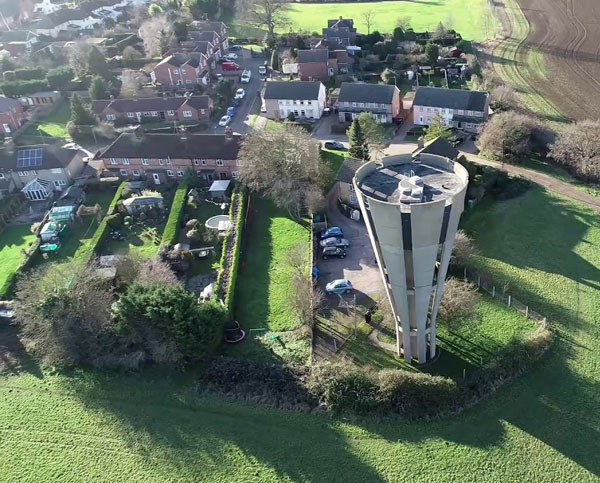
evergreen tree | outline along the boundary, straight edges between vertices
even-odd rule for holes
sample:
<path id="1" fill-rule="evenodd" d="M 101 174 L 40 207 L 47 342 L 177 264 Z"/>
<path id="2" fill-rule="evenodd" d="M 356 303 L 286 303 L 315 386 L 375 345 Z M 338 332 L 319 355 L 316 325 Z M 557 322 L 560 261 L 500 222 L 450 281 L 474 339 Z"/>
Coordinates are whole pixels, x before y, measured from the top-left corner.
<path id="1" fill-rule="evenodd" d="M 347 135 L 349 139 L 350 148 L 349 149 L 349 153 L 352 157 L 366 161 L 370 160 L 368 145 L 366 138 L 364 135 L 361 125 L 358 119 L 355 119 L 348 130 Z"/>
<path id="2" fill-rule="evenodd" d="M 425 51 L 428 61 L 433 68 L 436 65 L 438 58 L 440 54 L 439 46 L 432 42 L 428 42 L 425 47 Z"/>
<path id="3" fill-rule="evenodd" d="M 71 121 L 74 125 L 79 126 L 91 126 L 97 124 L 97 119 L 92 113 L 90 109 L 83 104 L 80 97 L 76 94 L 74 94 L 71 100 Z"/>
<path id="4" fill-rule="evenodd" d="M 279 57 L 277 49 L 274 49 L 272 53 L 271 60 L 271 67 L 274 71 L 278 71 L 279 67 Z"/>
<path id="5" fill-rule="evenodd" d="M 405 39 L 405 33 L 402 27 L 398 26 L 393 31 L 393 38 L 398 41 L 404 41 Z"/>
<path id="6" fill-rule="evenodd" d="M 450 141 L 453 136 L 451 129 L 445 125 L 440 115 L 438 114 L 433 117 L 431 124 L 426 130 L 425 139 L 426 141 L 430 141 L 438 137 L 441 137 L 449 141 Z"/>
<path id="7" fill-rule="evenodd" d="M 89 53 L 88 60 L 88 72 L 93 75 L 97 75 L 102 77 L 106 81 L 110 80 L 112 76 L 110 69 L 106 60 L 102 53 L 95 47 L 92 47 Z"/>
<path id="8" fill-rule="evenodd" d="M 92 100 L 105 100 L 110 98 L 110 94 L 106 83 L 102 77 L 98 76 L 94 76 L 92 79 L 91 84 L 89 89 L 89 93 Z"/>

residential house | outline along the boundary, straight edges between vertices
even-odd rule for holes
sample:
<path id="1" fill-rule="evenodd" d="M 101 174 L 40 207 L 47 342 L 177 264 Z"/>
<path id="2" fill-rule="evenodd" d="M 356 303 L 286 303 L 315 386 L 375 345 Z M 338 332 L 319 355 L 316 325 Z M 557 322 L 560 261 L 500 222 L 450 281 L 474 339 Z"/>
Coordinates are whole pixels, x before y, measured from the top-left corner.
<path id="1" fill-rule="evenodd" d="M 217 21 L 193 21 L 189 26 L 189 31 L 215 32 L 218 36 L 218 42 L 217 44 L 219 48 L 221 53 L 226 52 L 229 48 L 229 42 L 228 37 L 227 26 L 223 22 Z"/>
<path id="2" fill-rule="evenodd" d="M 354 45 L 356 40 L 357 32 L 352 19 L 344 19 L 340 16 L 338 19 L 328 20 L 328 27 L 322 29 L 322 38 L 321 45 L 326 45 L 331 50 L 345 49 L 346 47 Z"/>
<path id="3" fill-rule="evenodd" d="M 189 88 L 193 88 L 197 85 L 207 85 L 209 81 L 209 65 L 206 56 L 201 53 L 176 53 L 166 57 L 153 68 L 151 75 L 152 81 L 164 85 L 169 85 L 175 87 L 180 86 Z"/>
<path id="4" fill-rule="evenodd" d="M 63 4 L 68 3 L 68 0 L 41 0 L 36 2 L 34 9 L 34 13 L 40 16 L 45 16 L 55 12 L 63 8 Z"/>
<path id="5" fill-rule="evenodd" d="M 213 101 L 208 95 L 199 96 L 162 97 L 131 99 L 98 100 L 92 102 L 92 110 L 100 119 L 108 121 L 134 124 L 146 121 L 195 121 L 208 120 L 213 110 Z"/>
<path id="6" fill-rule="evenodd" d="M 158 185 L 174 180 L 182 179 L 186 171 L 193 170 L 204 183 L 211 183 L 216 179 L 236 179 L 239 168 L 238 154 L 243 136 L 229 132 L 222 134 L 192 134 L 185 131 L 179 134 L 146 134 L 139 132 L 121 134 L 112 144 L 96 157 L 103 162 L 105 169 L 114 175 L 123 178 L 144 178 Z"/>
<path id="7" fill-rule="evenodd" d="M 471 132 L 480 132 L 489 115 L 489 96 L 487 92 L 466 90 L 429 87 L 418 87 L 413 103 L 413 121 L 415 125 L 428 126 L 437 114 L 447 126 Z"/>
<path id="8" fill-rule="evenodd" d="M 381 123 L 390 123 L 395 119 L 399 117 L 401 105 L 400 98 L 400 90 L 393 85 L 356 83 L 343 82 L 341 86 L 337 104 L 340 122 L 350 122 L 356 118 L 361 112 L 369 112 L 375 120 Z"/>
<path id="9" fill-rule="evenodd" d="M 39 35 L 29 30 L 14 30 L 10 31 L 5 31 L 0 34 L 0 48 L 9 52 L 11 56 L 15 57 L 30 54 L 33 50 L 35 46 L 39 41 Z"/>
<path id="10" fill-rule="evenodd" d="M 102 24 L 102 20 L 87 10 L 80 8 L 63 8 L 46 15 L 38 22 L 31 25 L 31 30 L 38 34 L 53 37 L 57 37 L 64 32 L 76 32 L 80 30 L 90 30 Z"/>
<path id="11" fill-rule="evenodd" d="M 21 104 L 18 100 L 0 96 L 0 132 L 4 135 L 9 136 L 20 127 L 27 122 L 28 118 L 27 114 Z"/>
<path id="12" fill-rule="evenodd" d="M 266 111 L 266 117 L 273 119 L 286 119 L 291 112 L 296 116 L 318 119 L 321 117 L 326 103 L 326 90 L 324 85 L 318 81 L 314 82 L 292 81 L 271 81 L 266 83 L 263 95 L 263 100 Z"/>
<path id="13" fill-rule="evenodd" d="M 124 2 L 121 0 L 88 0 L 80 4 L 80 7 L 88 11 L 102 20 L 109 18 L 115 21 L 123 14 L 124 8 Z"/>
<path id="14" fill-rule="evenodd" d="M 339 73 L 337 60 L 329 58 L 329 53 L 327 49 L 320 49 L 304 50 L 298 50 L 297 60 L 299 77 L 304 80 L 321 80 L 326 81 Z"/>
<path id="15" fill-rule="evenodd" d="M 460 152 L 445 139 L 441 137 L 438 137 L 424 144 L 413 152 L 413 156 L 415 157 L 421 154 L 430 154 L 444 157 L 456 162 L 460 154 Z M 418 142 L 422 143 L 421 138 Z"/>
<path id="16" fill-rule="evenodd" d="M 86 155 L 83 151 L 76 149 L 69 149 L 54 145 L 35 145 L 16 148 L 9 143 L 0 153 L 0 175 L 6 178 L 12 178 L 17 188 L 21 190 L 28 199 L 32 201 L 45 200 L 55 192 L 61 192 L 71 185 L 73 181 L 84 169 L 83 159 Z"/>
<path id="17" fill-rule="evenodd" d="M 212 31 L 193 31 L 188 31 L 187 41 L 192 43 L 201 42 L 208 42 L 212 49 L 211 56 L 212 54 L 217 62 L 226 52 L 222 48 L 222 43 L 219 36 L 216 32 Z M 183 46 L 187 42 L 182 42 Z"/>
<path id="18" fill-rule="evenodd" d="M 182 41 L 178 47 L 171 48 L 165 53 L 165 57 L 176 54 L 180 54 L 194 56 L 204 60 L 210 69 L 213 70 L 219 57 L 219 51 L 218 47 L 207 41 Z"/>
<path id="19" fill-rule="evenodd" d="M 41 91 L 21 97 L 20 101 L 23 105 L 30 106 L 49 106 L 54 104 L 59 101 L 62 97 L 59 91 Z"/>
<path id="20" fill-rule="evenodd" d="M 352 157 L 346 157 L 344 160 L 336 176 L 336 184 L 334 188 L 337 192 L 338 199 L 343 203 L 357 209 L 359 209 L 357 198 L 354 190 L 353 179 L 356 171 L 363 163 L 363 161 Z"/>

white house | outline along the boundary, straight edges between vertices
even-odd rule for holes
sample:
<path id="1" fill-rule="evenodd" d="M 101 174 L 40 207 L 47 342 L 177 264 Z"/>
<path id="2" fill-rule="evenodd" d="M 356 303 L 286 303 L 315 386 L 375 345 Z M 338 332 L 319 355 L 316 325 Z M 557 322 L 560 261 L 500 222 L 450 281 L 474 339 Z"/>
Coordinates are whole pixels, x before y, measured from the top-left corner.
<path id="1" fill-rule="evenodd" d="M 69 0 L 40 0 L 35 3 L 34 12 L 40 16 L 44 16 L 50 14 L 59 10 L 63 8 L 63 4 Z"/>
<path id="2" fill-rule="evenodd" d="M 471 132 L 480 132 L 489 115 L 489 96 L 486 92 L 455 89 L 428 87 L 418 87 L 413 102 L 413 120 L 415 125 L 428 126 L 436 115 L 440 116 L 443 121 L 447 126 Z"/>
<path id="3" fill-rule="evenodd" d="M 271 81 L 266 83 L 263 95 L 263 100 L 266 111 L 266 117 L 273 119 L 286 119 L 292 112 L 295 116 L 316 119 L 321 118 L 326 102 L 326 93 L 325 86 L 319 81 L 312 82 L 296 81 Z"/>
<path id="4" fill-rule="evenodd" d="M 102 20 L 90 12 L 82 8 L 75 8 L 73 9 L 61 9 L 47 15 L 37 23 L 33 24 L 31 30 L 41 35 L 46 35 L 52 37 L 58 37 L 61 31 L 75 31 L 85 29 L 92 29 L 97 26 L 102 24 Z"/>

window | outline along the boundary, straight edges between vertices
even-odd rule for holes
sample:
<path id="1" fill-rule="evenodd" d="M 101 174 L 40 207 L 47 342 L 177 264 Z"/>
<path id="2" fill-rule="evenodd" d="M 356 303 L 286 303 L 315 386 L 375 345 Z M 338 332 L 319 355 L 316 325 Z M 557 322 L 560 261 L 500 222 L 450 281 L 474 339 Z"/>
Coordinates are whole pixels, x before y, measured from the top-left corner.
<path id="1" fill-rule="evenodd" d="M 128 112 L 127 115 L 128 118 L 133 118 L 135 117 L 135 113 L 131 112 Z"/>
<path id="2" fill-rule="evenodd" d="M 140 175 L 140 171 L 138 170 L 133 170 L 132 172 L 133 176 L 138 176 Z"/>
<path id="3" fill-rule="evenodd" d="M 4 173 L 0 173 L 0 180 L 6 179 L 5 178 Z"/>
<path id="4" fill-rule="evenodd" d="M 142 165 L 148 165 L 149 163 L 149 159 L 145 158 L 142 158 Z"/>
<path id="5" fill-rule="evenodd" d="M 200 113 L 203 114 L 207 113 L 206 112 L 206 109 L 200 109 Z"/>
<path id="6" fill-rule="evenodd" d="M 121 168 L 120 173 L 122 176 L 126 176 L 128 175 L 128 171 L 126 169 L 122 169 Z"/>
<path id="7" fill-rule="evenodd" d="M 241 166 L 242 164 L 241 160 L 237 159 L 236 160 L 236 166 Z"/>
<path id="8" fill-rule="evenodd" d="M 60 180 L 55 180 L 54 183 L 55 187 L 65 186 L 66 185 L 66 181 L 62 179 Z"/>
<path id="9" fill-rule="evenodd" d="M 159 165 L 164 165 L 164 160 L 162 159 L 157 160 L 159 161 Z"/>
<path id="10" fill-rule="evenodd" d="M 61 168 L 52 168 L 51 171 L 52 174 L 61 174 L 62 170 Z"/>
<path id="11" fill-rule="evenodd" d="M 21 176 L 25 176 L 25 173 L 21 171 L 18 171 L 18 175 Z"/>
<path id="12" fill-rule="evenodd" d="M 351 203 L 356 204 L 357 204 L 357 199 L 355 195 L 353 194 L 352 193 L 349 197 Z"/>
<path id="13" fill-rule="evenodd" d="M 362 108 L 365 107 L 365 104 L 361 102 L 362 103 L 358 103 L 358 107 Z"/>
<path id="14" fill-rule="evenodd" d="M 129 165 L 130 163 L 130 162 L 129 158 L 123 158 L 123 164 L 125 165 Z"/>
<path id="15" fill-rule="evenodd" d="M 168 110 L 167 113 L 168 116 L 174 116 L 174 111 L 172 110 Z"/>
<path id="16" fill-rule="evenodd" d="M 207 164 L 206 159 L 201 159 L 200 161 L 202 166 L 205 166 Z"/>
<path id="17" fill-rule="evenodd" d="M 312 105 L 312 101 L 310 100 L 308 100 L 307 103 L 308 105 Z"/>
<path id="18" fill-rule="evenodd" d="M 431 112 L 431 108 L 429 107 L 427 107 L 426 110 L 427 112 Z"/>
<path id="19" fill-rule="evenodd" d="M 172 177 L 174 176 L 174 172 L 171 170 L 167 170 L 167 175 Z"/>
<path id="20" fill-rule="evenodd" d="M 233 179 L 237 178 L 237 171 L 232 171 L 231 174 L 232 178 L 235 178 Z"/>
<path id="21" fill-rule="evenodd" d="M 181 69 L 181 74 L 186 74 L 186 70 L 185 69 Z"/>
<path id="22" fill-rule="evenodd" d="M 198 159 L 193 159 L 193 164 L 197 166 L 200 164 L 200 160 Z"/>
<path id="23" fill-rule="evenodd" d="M 457 112 L 458 115 L 464 115 L 464 110 L 460 109 L 458 109 Z"/>
<path id="24" fill-rule="evenodd" d="M 192 117 L 192 111 L 183 111 L 183 116 L 188 118 Z"/>
<path id="25" fill-rule="evenodd" d="M 151 113 L 149 112 L 144 112 L 143 115 L 145 117 L 150 117 L 151 115 Z"/>
<path id="26" fill-rule="evenodd" d="M 182 177 L 184 176 L 184 172 L 180 170 L 177 171 L 177 176 Z"/>
<path id="27" fill-rule="evenodd" d="M 350 191 L 354 191 L 354 187 L 352 183 L 348 183 L 348 190 Z"/>
<path id="28" fill-rule="evenodd" d="M 116 117 L 114 114 L 107 114 L 106 117 L 107 120 L 109 121 L 113 121 L 117 118 Z"/>
<path id="29" fill-rule="evenodd" d="M 223 159 L 217 159 L 216 161 L 216 165 L 219 166 L 224 166 L 224 162 Z"/>
<path id="30" fill-rule="evenodd" d="M 38 174 L 36 170 L 32 170 L 28 173 L 31 175 L 36 176 Z"/>
<path id="31" fill-rule="evenodd" d="M 171 159 L 169 158 L 167 158 L 166 161 L 168 165 L 169 165 L 173 164 L 171 163 Z"/>
<path id="32" fill-rule="evenodd" d="M 118 164 L 117 161 L 117 159 L 115 158 L 110 158 L 110 164 L 114 165 Z"/>
<path id="33" fill-rule="evenodd" d="M 357 103 L 356 102 L 352 102 L 352 107 L 357 107 Z"/>
<path id="34" fill-rule="evenodd" d="M 172 71 L 176 74 L 179 74 L 179 69 L 175 69 Z"/>
<path id="35" fill-rule="evenodd" d="M 152 110 L 151 115 L 154 117 L 158 116 L 158 112 L 157 111 L 153 111 Z"/>

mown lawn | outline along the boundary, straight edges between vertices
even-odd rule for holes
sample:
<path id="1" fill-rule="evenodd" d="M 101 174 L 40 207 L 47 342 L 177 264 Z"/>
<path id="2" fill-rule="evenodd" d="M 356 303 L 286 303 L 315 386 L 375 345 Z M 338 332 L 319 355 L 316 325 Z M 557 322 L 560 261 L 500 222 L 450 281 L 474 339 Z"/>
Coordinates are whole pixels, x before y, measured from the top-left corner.
<path id="1" fill-rule="evenodd" d="M 516 200 L 476 207 L 464 224 L 475 235 L 481 252 L 479 266 L 510 284 L 510 290 L 550 318 L 559 335 L 548 355 L 532 370 L 478 406 L 448 420 L 423 422 L 355 421 L 230 404 L 220 399 L 196 398 L 193 374 L 147 372 L 142 376 L 89 373 L 56 374 L 31 367 L 20 376 L 8 376 L 0 380 L 0 473 L 5 481 L 41 481 L 58 480 L 101 481 L 320 482 L 526 482 L 597 482 L 600 478 L 600 364 L 600 296 L 600 224 L 596 214 L 582 206 L 536 188 Z M 264 229 L 264 240 L 255 234 L 244 255 L 260 257 L 259 246 L 271 250 L 270 229 Z M 242 275 L 245 284 L 264 281 L 269 270 L 257 264 L 260 270 Z"/>
<path id="2" fill-rule="evenodd" d="M 275 332 L 294 329 L 297 325 L 296 319 L 289 306 L 289 298 L 292 290 L 291 281 L 293 271 L 286 260 L 286 253 L 299 244 L 304 246 L 308 257 L 310 234 L 308 225 L 293 220 L 286 211 L 278 208 L 270 201 L 254 196 L 251 201 L 242 257 L 241 270 L 239 274 L 236 310 L 236 317 L 244 328 L 265 328 Z"/>
<path id="3" fill-rule="evenodd" d="M 54 112 L 31 123 L 27 129 L 19 136 L 18 141 L 22 144 L 38 142 L 42 144 L 44 136 L 49 137 L 60 137 L 70 141 L 70 137 L 67 132 L 66 125 L 71 117 L 70 108 L 70 104 L 67 100 L 63 100 L 61 105 Z"/>
<path id="4" fill-rule="evenodd" d="M 391 33 L 397 24 L 397 19 L 401 17 L 409 17 L 411 26 L 417 31 L 434 30 L 440 21 L 458 31 L 465 39 L 478 42 L 495 36 L 496 30 L 496 23 L 485 0 L 424 0 L 420 1 L 389 1 L 358 3 L 309 3 L 291 4 L 289 18 L 293 32 L 320 32 L 327 24 L 327 19 L 335 19 L 341 16 L 354 19 L 354 24 L 360 33 L 367 33 L 367 27 L 361 15 L 369 9 L 375 13 L 375 19 L 371 27 L 371 32 L 377 30 L 383 33 Z M 242 37 L 257 35 L 257 31 L 237 20 L 229 22 L 231 36 Z M 287 33 L 290 29 L 289 24 L 280 29 L 280 33 Z"/>
<path id="5" fill-rule="evenodd" d="M 35 235 L 31 233 L 30 225 L 20 225 L 18 226 L 9 226 L 0 232 L 0 289 L 4 286 L 5 282 L 9 279 L 19 266 L 23 258 L 22 250 L 27 249 L 36 239 Z"/>

